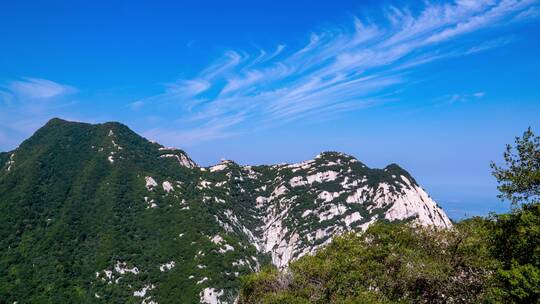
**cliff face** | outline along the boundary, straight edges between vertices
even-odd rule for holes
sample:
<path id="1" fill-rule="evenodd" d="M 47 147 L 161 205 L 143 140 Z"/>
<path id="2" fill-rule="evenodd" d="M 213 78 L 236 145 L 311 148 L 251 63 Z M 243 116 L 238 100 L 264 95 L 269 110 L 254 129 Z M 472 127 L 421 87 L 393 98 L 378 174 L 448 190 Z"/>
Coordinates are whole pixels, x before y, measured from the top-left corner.
<path id="1" fill-rule="evenodd" d="M 216 214 L 221 226 L 231 231 L 236 227 L 236 233 L 243 233 L 261 252 L 270 253 L 273 263 L 279 267 L 285 267 L 291 259 L 310 253 L 331 241 L 332 236 L 351 230 L 364 230 L 372 223 L 378 220 L 412 220 L 421 225 L 432 225 L 442 227 L 451 227 L 451 222 L 443 211 L 414 180 L 408 173 L 396 165 L 392 165 L 382 170 L 368 168 L 353 157 L 338 152 L 325 152 L 311 160 L 297 164 L 287 164 L 268 166 L 250 166 L 242 167 L 228 161 L 209 168 L 208 180 L 201 181 L 201 189 L 219 193 L 223 189 L 225 196 L 216 196 L 216 201 L 232 199 L 227 194 L 231 187 L 236 187 L 249 196 L 252 203 L 245 206 L 250 211 L 239 214 L 232 208 Z"/>

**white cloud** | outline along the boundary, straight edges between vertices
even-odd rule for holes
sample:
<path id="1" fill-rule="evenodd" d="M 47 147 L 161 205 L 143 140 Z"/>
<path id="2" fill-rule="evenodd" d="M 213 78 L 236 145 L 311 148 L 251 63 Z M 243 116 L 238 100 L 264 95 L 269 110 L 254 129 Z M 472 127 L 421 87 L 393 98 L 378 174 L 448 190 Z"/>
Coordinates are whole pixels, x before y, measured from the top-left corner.
<path id="1" fill-rule="evenodd" d="M 444 105 L 460 103 L 464 103 L 468 102 L 482 99 L 486 94 L 485 92 L 481 91 L 477 92 L 471 93 L 457 93 L 443 96 L 438 98 L 438 102 L 440 105 Z"/>
<path id="2" fill-rule="evenodd" d="M 230 71 L 237 66 L 244 60 L 247 59 L 242 57 L 238 52 L 234 51 L 226 51 L 224 57 L 219 60 L 205 69 L 200 73 L 200 78 L 211 80 L 220 76 Z"/>
<path id="3" fill-rule="evenodd" d="M 75 87 L 55 82 L 47 79 L 29 78 L 24 78 L 9 82 L 2 86 L 0 92 L 0 131 L 3 130 L 4 134 L 9 134 L 9 138 L 4 138 L 0 139 L 0 148 L 1 150 L 14 148 L 16 144 L 29 135 L 51 118 L 57 116 L 69 116 L 68 108 L 72 107 L 74 104 L 73 100 L 67 99 L 68 95 L 78 92 Z"/>
<path id="4" fill-rule="evenodd" d="M 528 9 L 519 13 L 516 17 L 517 20 L 532 19 L 540 16 L 540 6 L 536 6 Z"/>
<path id="5" fill-rule="evenodd" d="M 260 49 L 253 55 L 238 51 L 225 51 L 224 56 L 198 73 L 191 79 L 183 80 L 176 86 L 168 86 L 163 94 L 149 98 L 152 102 L 175 101 L 181 105 L 175 126 L 169 125 L 169 129 L 181 128 L 183 138 L 189 137 L 193 141 L 219 137 L 241 127 L 245 130 L 282 123 L 286 121 L 326 116 L 344 111 L 350 111 L 387 102 L 386 91 L 391 88 L 408 82 L 408 72 L 417 67 L 438 60 L 472 54 L 503 46 L 513 41 L 506 38 L 479 40 L 471 40 L 467 43 L 454 43 L 459 39 L 474 32 L 515 22 L 522 15 L 535 15 L 533 0 L 459 0 L 454 2 L 440 3 L 428 3 L 417 13 L 390 6 L 385 13 L 387 20 L 376 23 L 356 18 L 348 28 L 333 28 L 312 33 L 305 45 L 292 49 L 280 44 L 272 51 Z M 472 98 L 482 98 L 484 92 L 462 95 L 458 94 L 448 97 L 455 102 Z"/>
<path id="6" fill-rule="evenodd" d="M 10 93 L 21 99 L 27 99 L 48 100 L 57 97 L 77 92 L 77 89 L 71 86 L 44 79 L 32 78 L 25 78 L 22 80 L 11 81 L 7 86 Z"/>
<path id="7" fill-rule="evenodd" d="M 285 45 L 281 44 L 279 44 L 278 46 L 277 44 L 276 50 L 266 58 L 265 59 L 264 61 L 267 61 L 272 59 L 276 57 L 285 49 Z"/>
<path id="8" fill-rule="evenodd" d="M 486 93 L 484 92 L 475 92 L 477 93 L 473 93 L 472 95 L 477 98 L 481 98 L 485 96 Z"/>
<path id="9" fill-rule="evenodd" d="M 235 135 L 234 131 L 226 130 L 244 120 L 243 113 L 240 113 L 235 116 L 228 117 L 223 119 L 213 119 L 203 124 L 189 130 L 183 130 L 179 131 L 174 129 L 162 128 L 154 128 L 147 131 L 143 132 L 143 136 L 164 143 L 181 143 L 184 148 L 198 142 L 204 141 L 227 138 Z"/>
<path id="10" fill-rule="evenodd" d="M 139 100 L 134 102 L 133 102 L 129 104 L 129 107 L 133 110 L 137 110 L 143 107 L 146 104 L 143 101 Z"/>
<path id="11" fill-rule="evenodd" d="M 502 37 L 504 38 L 499 38 L 487 41 L 475 46 L 471 47 L 466 53 L 467 55 L 486 51 L 492 49 L 501 47 L 506 45 L 514 41 L 514 39 L 509 37 Z"/>
<path id="12" fill-rule="evenodd" d="M 506 18 L 513 16 L 517 13 L 520 13 L 529 8 L 533 4 L 537 2 L 536 0 L 502 0 L 504 1 L 499 1 L 494 5 L 485 5 L 488 9 L 459 22 L 457 22 L 451 26 L 431 36 L 428 40 L 428 42 L 437 42 L 447 40 L 453 37 L 471 32 L 485 27 L 491 25 L 495 25 Z M 487 3 L 492 3 L 495 1 L 490 1 Z"/>
<path id="13" fill-rule="evenodd" d="M 189 97 L 195 96 L 207 90 L 210 86 L 210 82 L 204 79 L 194 79 L 190 80 L 179 80 L 174 83 L 167 84 L 167 93 L 172 94 Z"/>

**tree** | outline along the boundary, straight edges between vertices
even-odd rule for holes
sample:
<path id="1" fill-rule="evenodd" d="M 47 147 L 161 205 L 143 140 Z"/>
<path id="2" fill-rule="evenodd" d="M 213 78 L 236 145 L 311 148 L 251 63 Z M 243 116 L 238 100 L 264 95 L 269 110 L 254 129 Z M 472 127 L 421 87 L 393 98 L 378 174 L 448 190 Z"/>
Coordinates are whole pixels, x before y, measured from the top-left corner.
<path id="1" fill-rule="evenodd" d="M 510 200 L 514 208 L 521 204 L 521 208 L 516 208 L 509 214 L 493 215 L 490 239 L 492 255 L 502 263 L 502 267 L 496 272 L 498 285 L 494 292 L 501 301 L 507 303 L 540 303 L 540 165 L 540 137 L 534 135 L 530 127 L 522 136 L 515 139 L 515 148 L 508 144 L 504 156 L 506 164 L 505 169 L 492 163 L 493 173 L 499 184 L 500 198 Z"/>
<path id="2" fill-rule="evenodd" d="M 361 303 L 366 304 L 415 303 L 482 303 L 489 300 L 487 292 L 492 274 L 498 263 L 490 257 L 486 241 L 488 233 L 483 219 L 475 218 L 455 225 L 455 229 L 439 229 L 414 225 L 405 222 L 399 223 L 390 223 L 380 222 L 371 226 L 367 231 L 361 234 L 350 233 L 334 238 L 331 244 L 320 250 L 314 256 L 307 255 L 291 263 L 286 271 L 279 272 L 275 269 L 269 268 L 244 278 L 238 302 L 243 304 L 304 303 Z"/>
<path id="3" fill-rule="evenodd" d="M 500 198 L 510 200 L 514 206 L 524 203 L 538 202 L 540 195 L 540 136 L 535 136 L 529 127 L 524 133 L 522 137 L 516 137 L 515 142 L 515 146 L 508 144 L 505 151 L 504 156 L 506 167 L 501 167 L 492 162 L 491 167 L 493 170 L 493 174 L 499 183 L 498 188 L 501 193 L 497 196 Z"/>

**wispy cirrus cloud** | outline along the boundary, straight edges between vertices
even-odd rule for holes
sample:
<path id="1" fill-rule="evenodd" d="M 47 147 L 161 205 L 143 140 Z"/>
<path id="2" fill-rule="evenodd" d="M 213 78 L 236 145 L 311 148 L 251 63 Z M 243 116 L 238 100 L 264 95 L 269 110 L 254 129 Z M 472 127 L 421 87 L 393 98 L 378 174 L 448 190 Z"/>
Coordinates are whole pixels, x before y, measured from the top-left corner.
<path id="1" fill-rule="evenodd" d="M 540 16 L 540 7 L 536 6 L 537 7 L 531 7 L 526 10 L 523 11 L 516 16 L 516 19 L 528 19 L 535 18 Z"/>
<path id="2" fill-rule="evenodd" d="M 143 136 L 152 139 L 158 138 L 165 142 L 180 142 L 189 143 L 198 142 L 202 136 L 206 140 L 210 140 L 227 138 L 235 135 L 234 131 L 230 131 L 229 128 L 241 122 L 244 118 L 243 112 L 233 116 L 228 116 L 221 119 L 214 118 L 202 123 L 198 128 L 189 130 L 178 130 L 172 129 L 154 128 L 143 132 Z"/>
<path id="3" fill-rule="evenodd" d="M 71 86 L 45 79 L 33 78 L 25 78 L 9 82 L 6 87 L 7 91 L 3 94 L 8 94 L 13 96 L 18 99 L 47 100 L 61 96 L 71 94 L 77 92 L 77 89 Z"/>
<path id="4" fill-rule="evenodd" d="M 21 78 L 21 79 L 10 81 L 0 86 L 0 133 L 8 134 L 11 136 L 0 136 L 0 147 L 11 146 L 17 143 L 23 138 L 44 124 L 50 117 L 56 113 L 63 113 L 63 109 L 74 104 L 69 100 L 65 100 L 65 97 L 78 92 L 78 89 L 72 86 L 55 82 L 51 80 L 36 78 Z"/>
<path id="5" fill-rule="evenodd" d="M 481 99 L 482 98 L 486 95 L 486 93 L 482 91 L 477 92 L 462 94 L 457 94 L 446 95 L 438 99 L 444 101 L 440 104 L 453 104 L 467 102 Z"/>
<path id="6" fill-rule="evenodd" d="M 504 38 L 499 38 L 483 42 L 470 48 L 465 54 L 467 55 L 477 53 L 504 46 L 511 43 L 515 40 L 513 37 L 502 37 Z"/>
<path id="7" fill-rule="evenodd" d="M 455 43 L 460 39 L 477 31 L 496 28 L 534 16 L 538 10 L 538 1 L 528 0 L 483 0 L 477 1 L 459 0 L 445 3 L 428 3 L 420 10 L 415 12 L 397 7 L 387 7 L 384 11 L 384 18 L 375 21 L 358 17 L 348 27 L 332 28 L 312 33 L 304 45 L 295 49 L 279 44 L 273 51 L 259 50 L 253 54 L 231 50 L 225 51 L 223 56 L 191 78 L 179 80 L 167 85 L 163 93 L 143 99 L 144 104 L 158 104 L 169 103 L 176 106 L 178 119 L 159 128 L 170 130 L 181 128 L 182 132 L 167 131 L 167 136 L 185 144 L 211 139 L 294 120 L 310 118 L 354 110 L 389 102 L 388 91 L 409 81 L 410 74 L 415 68 L 437 60 L 467 55 L 484 51 L 511 43 L 512 39 L 502 38 Z M 153 129 L 152 134 L 160 138 L 158 129 Z"/>

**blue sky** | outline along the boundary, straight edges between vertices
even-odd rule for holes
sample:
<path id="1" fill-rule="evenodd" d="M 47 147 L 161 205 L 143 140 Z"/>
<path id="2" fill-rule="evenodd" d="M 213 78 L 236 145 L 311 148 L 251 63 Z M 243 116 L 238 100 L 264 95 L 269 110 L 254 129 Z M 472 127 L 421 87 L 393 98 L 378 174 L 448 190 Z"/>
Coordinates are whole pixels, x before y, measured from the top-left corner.
<path id="1" fill-rule="evenodd" d="M 490 174 L 489 161 L 500 161 L 504 146 L 530 126 L 540 134 L 540 2 L 528 0 L 453 1 L 159 1 L 13 1 L 0 3 L 0 151 L 11 150 L 52 117 L 89 122 L 120 121 L 150 139 L 186 150 L 199 164 L 210 165 L 225 157 L 243 164 L 294 162 L 309 159 L 323 150 L 338 150 L 353 155 L 371 167 L 383 167 L 393 161 L 408 169 L 453 218 L 506 210 L 508 204 L 496 200 L 496 183 Z"/>

